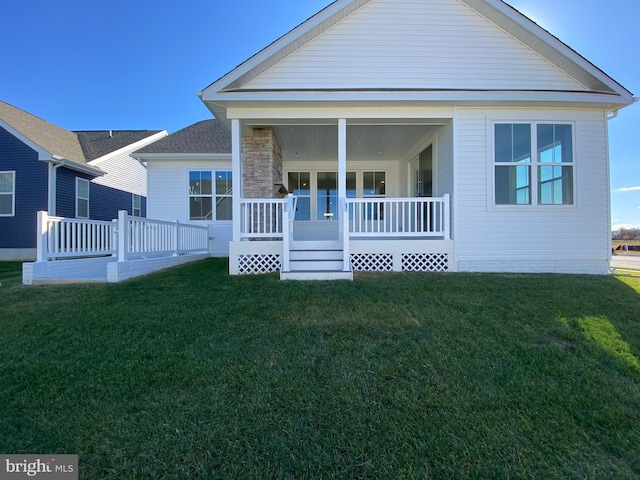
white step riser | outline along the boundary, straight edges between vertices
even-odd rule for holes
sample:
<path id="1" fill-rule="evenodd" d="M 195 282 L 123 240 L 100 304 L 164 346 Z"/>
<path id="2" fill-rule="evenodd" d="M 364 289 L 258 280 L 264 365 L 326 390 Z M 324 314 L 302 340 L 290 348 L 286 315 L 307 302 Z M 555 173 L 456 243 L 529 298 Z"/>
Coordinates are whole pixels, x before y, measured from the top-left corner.
<path id="1" fill-rule="evenodd" d="M 318 281 L 341 280 L 353 281 L 353 276 L 352 272 L 283 272 L 279 275 L 281 280 L 308 281 Z"/>
<path id="2" fill-rule="evenodd" d="M 308 260 L 343 260 L 343 252 L 340 250 L 334 250 L 328 251 L 324 250 L 318 251 L 310 251 L 305 250 L 301 251 L 290 251 L 290 260 L 299 260 L 303 261 Z"/>
<path id="3" fill-rule="evenodd" d="M 342 250 L 343 246 L 342 242 L 336 241 L 292 241 L 290 246 L 290 250 L 294 251 L 303 250 L 309 251 L 320 250 Z"/>
<path id="4" fill-rule="evenodd" d="M 330 272 L 341 271 L 343 267 L 343 263 L 342 260 L 319 260 L 315 261 L 290 261 L 290 270 L 295 272 L 296 271 L 305 271 L 326 272 Z"/>

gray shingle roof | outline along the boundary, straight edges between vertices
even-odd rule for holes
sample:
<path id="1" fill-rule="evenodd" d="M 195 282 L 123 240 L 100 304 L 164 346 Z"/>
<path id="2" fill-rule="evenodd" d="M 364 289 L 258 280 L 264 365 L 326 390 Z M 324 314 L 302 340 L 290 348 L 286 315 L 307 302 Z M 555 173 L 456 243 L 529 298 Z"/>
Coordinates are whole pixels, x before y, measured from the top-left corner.
<path id="1" fill-rule="evenodd" d="M 231 136 L 222 123 L 214 119 L 210 119 L 195 123 L 149 145 L 133 153 L 133 155 L 138 154 L 157 153 L 182 154 L 203 153 L 201 154 L 231 153 Z"/>
<path id="2" fill-rule="evenodd" d="M 80 131 L 74 132 L 66 130 L 9 104 L 0 100 L 0 119 L 42 148 L 50 153 L 78 163 L 84 164 L 162 131 L 160 130 L 129 130 L 97 131 Z"/>
<path id="3" fill-rule="evenodd" d="M 107 130 L 105 131 L 74 131 L 78 138 L 85 157 L 87 161 L 91 161 L 144 139 L 162 131 L 160 130 L 115 130 L 111 131 Z"/>
<path id="4" fill-rule="evenodd" d="M 0 119 L 42 148 L 52 154 L 80 163 L 86 163 L 86 159 L 83 152 L 79 141 L 77 135 L 0 100 Z"/>

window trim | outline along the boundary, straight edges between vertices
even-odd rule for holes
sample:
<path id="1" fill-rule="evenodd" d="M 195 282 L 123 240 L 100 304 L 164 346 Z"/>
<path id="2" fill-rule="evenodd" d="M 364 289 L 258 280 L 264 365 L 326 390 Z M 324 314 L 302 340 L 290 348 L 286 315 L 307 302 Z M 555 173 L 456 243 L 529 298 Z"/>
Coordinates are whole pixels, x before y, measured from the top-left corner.
<path id="1" fill-rule="evenodd" d="M 12 180 L 12 192 L 10 193 L 6 192 L 0 193 L 0 195 L 11 195 L 11 214 L 4 214 L 0 213 L 0 217 L 15 217 L 16 189 L 16 170 L 7 170 L 5 171 L 0 171 L 0 174 L 11 174 Z"/>
<path id="2" fill-rule="evenodd" d="M 575 119 L 540 117 L 533 115 L 527 118 L 508 116 L 496 116 L 488 117 L 486 122 L 487 134 L 487 211 L 512 211 L 516 212 L 533 211 L 543 211 L 556 212 L 566 210 L 578 210 L 577 172 L 578 164 L 578 146 L 576 140 L 577 131 Z M 497 165 L 508 165 L 504 163 L 495 163 L 495 128 L 496 124 L 528 124 L 531 128 L 531 161 L 525 164 L 513 162 L 511 166 L 522 166 L 526 165 L 530 167 L 531 200 L 529 204 L 497 204 L 495 196 L 495 169 Z M 571 125 L 572 157 L 572 163 L 548 163 L 539 161 L 537 147 L 537 127 L 541 124 L 564 125 Z M 561 166 L 569 166 L 573 168 L 572 183 L 572 192 L 573 200 L 571 204 L 539 204 L 539 190 L 540 186 L 539 167 L 548 165 Z"/>
<path id="3" fill-rule="evenodd" d="M 75 205 L 75 218 L 84 219 L 90 219 L 90 186 L 91 182 L 88 180 L 80 177 L 76 177 Z M 79 216 L 78 212 L 79 200 L 86 200 L 87 204 L 87 216 Z M 86 182 L 87 188 L 87 197 L 85 198 L 79 196 L 79 186 L 81 182 Z"/>

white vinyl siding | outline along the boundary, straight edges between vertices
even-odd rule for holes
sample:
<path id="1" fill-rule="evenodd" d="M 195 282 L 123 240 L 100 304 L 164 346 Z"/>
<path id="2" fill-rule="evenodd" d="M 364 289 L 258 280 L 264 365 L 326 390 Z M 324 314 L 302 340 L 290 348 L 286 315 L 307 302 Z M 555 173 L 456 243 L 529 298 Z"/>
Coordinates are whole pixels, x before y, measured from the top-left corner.
<path id="1" fill-rule="evenodd" d="M 437 134 L 436 151 L 435 149 L 436 156 L 435 169 L 436 177 L 434 195 L 440 197 L 446 194 L 453 194 L 454 189 L 453 180 L 453 167 L 454 163 L 453 142 L 453 127 L 451 122 L 438 130 Z"/>
<path id="2" fill-rule="evenodd" d="M 15 216 L 15 180 L 16 176 L 15 171 L 2 171 L 0 174 L 0 216 Z"/>
<path id="3" fill-rule="evenodd" d="M 100 162 L 94 165 L 107 173 L 106 174 L 93 180 L 94 183 L 121 190 L 142 196 L 146 196 L 147 192 L 146 175 L 146 170 L 138 161 L 133 158 L 126 152 Z"/>
<path id="4" fill-rule="evenodd" d="M 585 87 L 483 17 L 457 0 L 418 0 L 399 2 L 392 0 L 374 0 L 245 85 L 246 89 L 323 89 L 327 88 L 466 89 L 507 89 L 585 91 Z"/>
<path id="5" fill-rule="evenodd" d="M 569 271 L 591 273 L 605 273 L 608 265 L 610 225 L 609 214 L 609 179 L 605 112 L 596 110 L 511 109 L 474 109 L 458 108 L 455 116 L 456 160 L 455 225 L 456 255 L 459 271 Z M 541 205 L 509 207 L 505 209 L 493 206 L 491 183 L 494 163 L 491 154 L 492 124 L 490 120 L 501 116 L 506 122 L 510 118 L 528 118 L 533 122 L 558 123 L 571 123 L 575 125 L 574 172 L 576 189 L 573 206 Z"/>
<path id="6" fill-rule="evenodd" d="M 147 218 L 171 221 L 179 221 L 183 223 L 196 223 L 189 220 L 189 197 L 186 193 L 189 171 L 224 171 L 231 170 L 231 163 L 230 158 L 228 162 L 220 161 L 149 161 L 147 171 L 148 177 Z M 211 254 L 215 256 L 229 256 L 229 243 L 232 239 L 232 221 L 211 221 L 207 222 L 199 221 L 198 224 L 208 223 L 209 227 Z"/>

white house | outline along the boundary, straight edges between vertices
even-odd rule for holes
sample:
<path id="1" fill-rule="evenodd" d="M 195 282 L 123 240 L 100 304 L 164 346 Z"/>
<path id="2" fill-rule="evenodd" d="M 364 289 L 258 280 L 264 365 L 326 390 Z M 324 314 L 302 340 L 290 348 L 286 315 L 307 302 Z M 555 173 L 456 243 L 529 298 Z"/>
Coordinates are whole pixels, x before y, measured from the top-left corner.
<path id="1" fill-rule="evenodd" d="M 352 271 L 446 271 L 608 273 L 610 254 L 609 168 L 607 126 L 618 110 L 635 102 L 629 91 L 562 42 L 501 0 L 338 0 L 201 91 L 200 98 L 230 134 L 229 152 L 162 152 L 143 158 L 149 165 L 149 217 L 167 216 L 212 225 L 213 237 L 229 238 L 230 273 L 245 274 L 280 271 L 282 278 L 351 278 Z"/>

